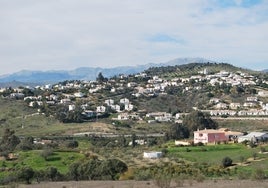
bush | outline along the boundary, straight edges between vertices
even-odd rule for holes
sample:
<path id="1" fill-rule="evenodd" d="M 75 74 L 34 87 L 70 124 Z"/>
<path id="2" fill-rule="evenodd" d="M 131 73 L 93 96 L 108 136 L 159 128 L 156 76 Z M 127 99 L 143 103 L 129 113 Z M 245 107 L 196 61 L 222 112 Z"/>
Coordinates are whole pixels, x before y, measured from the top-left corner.
<path id="1" fill-rule="evenodd" d="M 151 176 L 150 170 L 139 170 L 135 172 L 134 175 L 134 179 L 138 181 L 145 181 L 153 179 L 152 178 L 152 174 Z"/>
<path id="2" fill-rule="evenodd" d="M 160 175 L 156 175 L 154 180 L 154 184 L 158 187 L 163 188 L 170 188 L 171 184 L 171 177 L 167 175 L 162 174 Z"/>
<path id="3" fill-rule="evenodd" d="M 239 159 L 241 163 L 245 162 L 245 157 L 243 156 L 239 156 Z"/>
<path id="4" fill-rule="evenodd" d="M 230 166 L 232 166 L 232 159 L 229 157 L 224 157 L 222 161 L 222 165 L 224 168 Z"/>
<path id="5" fill-rule="evenodd" d="M 262 153 L 266 152 L 266 148 L 262 146 L 260 148 L 260 152 Z"/>
<path id="6" fill-rule="evenodd" d="M 262 180 L 266 179 L 266 175 L 263 169 L 261 168 L 257 168 L 253 174 L 252 177 L 253 180 Z"/>
<path id="7" fill-rule="evenodd" d="M 204 146 L 204 143 L 200 142 L 199 142 L 195 145 L 200 146 Z"/>
<path id="8" fill-rule="evenodd" d="M 74 140 L 69 140 L 71 141 L 66 141 L 66 143 L 65 144 L 67 148 L 77 148 L 79 144 L 78 141 Z"/>
<path id="9" fill-rule="evenodd" d="M 189 177 L 185 174 L 181 174 L 173 180 L 175 181 L 177 187 L 183 187 L 184 185 L 185 179 L 186 181 Z"/>
<path id="10" fill-rule="evenodd" d="M 238 179 L 243 180 L 249 179 L 250 175 L 251 175 L 250 172 L 244 171 L 245 170 L 238 172 Z"/>
<path id="11" fill-rule="evenodd" d="M 53 152 L 50 148 L 46 148 L 41 152 L 40 156 L 43 157 L 47 162 L 49 155 L 50 157 L 53 153 Z"/>
<path id="12" fill-rule="evenodd" d="M 27 184 L 30 184 L 31 183 L 31 179 L 33 178 L 35 173 L 33 169 L 30 167 L 25 167 L 21 169 L 18 173 L 18 178 L 24 181 L 26 181 Z"/>
<path id="13" fill-rule="evenodd" d="M 203 174 L 199 173 L 195 176 L 194 180 L 195 179 L 198 183 L 199 181 L 199 183 L 204 182 L 205 178 L 205 176 Z"/>

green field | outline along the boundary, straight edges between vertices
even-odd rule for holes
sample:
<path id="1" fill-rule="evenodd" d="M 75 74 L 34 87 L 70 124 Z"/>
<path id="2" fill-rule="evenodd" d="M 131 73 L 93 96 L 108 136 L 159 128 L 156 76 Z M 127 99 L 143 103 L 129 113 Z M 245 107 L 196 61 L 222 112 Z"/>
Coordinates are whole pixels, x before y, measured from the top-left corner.
<path id="1" fill-rule="evenodd" d="M 31 151 L 26 151 L 24 152 L 22 151 L 15 154 L 18 156 L 18 159 L 10 161 L 0 161 L 0 167 L 4 167 L 10 169 L 9 173 L 10 172 L 16 172 L 16 169 L 20 169 L 23 167 L 30 167 L 37 171 L 44 170 L 45 170 L 50 167 L 55 167 L 60 173 L 65 174 L 68 172 L 69 165 L 76 161 L 80 160 L 84 158 L 84 155 L 74 151 L 56 151 L 50 156 L 49 156 L 46 161 L 41 155 L 42 150 L 35 150 Z M 0 173 L 0 178 L 6 175 L 8 173 Z"/>
<path id="2" fill-rule="evenodd" d="M 252 157 L 253 153 L 259 152 L 259 148 L 249 148 L 243 145 L 237 144 L 229 144 L 225 145 L 221 144 L 223 145 L 211 145 L 205 146 L 183 147 L 177 147 L 169 148 L 168 150 L 170 154 L 170 155 L 174 156 L 191 161 L 192 162 L 206 163 L 213 164 L 220 164 L 223 157 L 227 156 L 231 158 L 232 158 L 234 163 L 240 162 L 240 158 L 243 157 L 246 159 Z"/>

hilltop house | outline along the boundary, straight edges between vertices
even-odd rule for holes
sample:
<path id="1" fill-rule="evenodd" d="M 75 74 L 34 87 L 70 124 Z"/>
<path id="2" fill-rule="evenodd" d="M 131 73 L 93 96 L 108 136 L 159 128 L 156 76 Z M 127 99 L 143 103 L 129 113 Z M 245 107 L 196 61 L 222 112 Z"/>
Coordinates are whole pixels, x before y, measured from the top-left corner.
<path id="1" fill-rule="evenodd" d="M 196 144 L 201 142 L 201 143 L 205 144 L 212 143 L 223 142 L 228 141 L 227 137 L 225 136 L 225 132 L 223 131 L 211 129 L 205 129 L 203 130 L 199 130 L 194 132 L 194 143 Z"/>

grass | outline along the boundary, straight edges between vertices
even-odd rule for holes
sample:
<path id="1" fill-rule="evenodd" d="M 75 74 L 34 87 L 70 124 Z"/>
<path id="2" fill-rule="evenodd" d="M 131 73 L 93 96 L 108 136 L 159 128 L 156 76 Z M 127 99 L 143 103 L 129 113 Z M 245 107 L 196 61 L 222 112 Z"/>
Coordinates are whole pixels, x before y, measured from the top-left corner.
<path id="1" fill-rule="evenodd" d="M 231 144 L 225 145 L 221 144 L 223 145 L 216 145 L 200 146 L 180 147 L 176 147 L 168 148 L 168 152 L 170 156 L 181 158 L 192 162 L 206 163 L 213 164 L 221 164 L 222 159 L 227 156 L 231 158 L 232 159 L 234 163 L 236 163 L 240 162 L 240 158 L 243 157 L 246 159 L 252 157 L 253 153 L 259 151 L 259 148 L 247 148 L 246 146 L 238 144 Z"/>
<path id="2" fill-rule="evenodd" d="M 76 161 L 84 158 L 84 155 L 77 152 L 73 152 L 69 151 L 68 152 L 64 152 L 56 151 L 58 152 L 53 152 L 53 155 L 49 156 L 47 160 L 46 160 L 40 155 L 41 151 L 42 150 L 32 150 L 34 151 L 19 152 L 18 154 L 19 158 L 17 160 L 11 161 L 0 161 L 0 167 L 6 166 L 4 167 L 10 168 L 14 167 L 17 169 L 19 169 L 24 166 L 28 166 L 34 169 L 35 170 L 45 170 L 49 167 L 53 167 L 57 168 L 60 173 L 65 174 L 68 172 L 68 166 L 72 163 Z"/>

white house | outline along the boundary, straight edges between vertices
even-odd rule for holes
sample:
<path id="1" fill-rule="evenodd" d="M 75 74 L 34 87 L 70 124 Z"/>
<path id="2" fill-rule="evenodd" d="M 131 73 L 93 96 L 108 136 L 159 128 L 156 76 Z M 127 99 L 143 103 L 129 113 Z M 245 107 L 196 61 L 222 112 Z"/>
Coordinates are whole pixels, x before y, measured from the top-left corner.
<path id="1" fill-rule="evenodd" d="M 241 107 L 241 104 L 239 103 L 230 103 L 229 107 L 231 108 L 229 109 L 236 109 Z"/>
<path id="2" fill-rule="evenodd" d="M 154 152 L 144 152 L 143 157 L 143 158 L 154 159 L 161 158 L 163 156 L 162 152 L 158 152 L 152 151 Z"/>
<path id="3" fill-rule="evenodd" d="M 258 92 L 258 95 L 262 97 L 268 97 L 268 91 L 262 90 Z"/>
<path id="4" fill-rule="evenodd" d="M 121 120 L 128 120 L 129 118 L 129 117 L 128 113 L 120 113 L 122 114 L 118 114 L 118 118 L 116 119 Z"/>
<path id="5" fill-rule="evenodd" d="M 240 143 L 247 140 L 248 141 L 259 142 L 257 141 L 267 140 L 268 138 L 268 133 L 266 132 L 252 132 L 247 135 L 242 136 L 238 137 L 238 142 Z"/>
<path id="6" fill-rule="evenodd" d="M 125 104 L 125 105 L 129 104 L 129 99 L 125 98 L 121 99 L 120 98 L 120 103 Z"/>
<path id="7" fill-rule="evenodd" d="M 258 97 L 250 96 L 252 97 L 248 97 L 247 96 L 246 101 L 253 102 L 257 102 L 258 101 Z"/>
<path id="8" fill-rule="evenodd" d="M 72 101 L 68 98 L 64 98 L 66 99 L 61 99 L 60 103 L 64 104 L 69 103 Z"/>
<path id="9" fill-rule="evenodd" d="M 85 94 L 81 92 L 78 92 L 74 93 L 74 96 L 78 98 L 81 98 L 85 96 Z"/>
<path id="10" fill-rule="evenodd" d="M 122 111 L 120 110 L 120 106 L 118 105 L 111 105 L 111 108 L 117 112 L 118 112 Z"/>
<path id="11" fill-rule="evenodd" d="M 109 107 L 110 106 L 114 104 L 114 100 L 110 99 L 106 100 L 105 101 L 105 105 L 106 103 Z"/>
<path id="12" fill-rule="evenodd" d="M 72 105 L 69 105 L 69 111 L 71 111 L 75 110 L 75 106 L 76 107 L 74 104 L 70 104 Z"/>
<path id="13" fill-rule="evenodd" d="M 130 111 L 133 110 L 134 106 L 131 104 L 125 104 L 125 107 L 124 107 L 126 111 Z"/>
<path id="14" fill-rule="evenodd" d="M 106 111 L 106 107 L 104 106 L 98 106 L 96 110 L 96 111 L 100 113 L 104 113 Z"/>
<path id="15" fill-rule="evenodd" d="M 39 106 L 43 105 L 43 102 L 41 101 L 31 101 L 29 104 L 30 107 L 32 107 L 36 104 Z"/>
<path id="16" fill-rule="evenodd" d="M 228 105 L 224 103 L 219 103 L 215 105 L 214 108 L 217 109 L 227 109 L 228 107 Z"/>
<path id="17" fill-rule="evenodd" d="M 11 93 L 10 96 L 12 98 L 18 98 L 23 99 L 25 95 L 22 93 Z"/>

